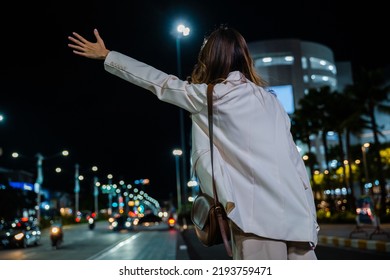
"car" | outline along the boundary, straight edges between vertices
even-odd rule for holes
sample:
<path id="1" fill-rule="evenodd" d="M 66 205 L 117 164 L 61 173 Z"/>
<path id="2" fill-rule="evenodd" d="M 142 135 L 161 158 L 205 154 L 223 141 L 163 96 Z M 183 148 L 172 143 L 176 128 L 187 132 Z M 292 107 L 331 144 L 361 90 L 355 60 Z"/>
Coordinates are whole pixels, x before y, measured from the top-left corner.
<path id="1" fill-rule="evenodd" d="M 154 214 L 148 214 L 146 215 L 135 219 L 133 223 L 133 229 L 136 230 L 168 230 L 169 228 L 168 223 L 164 221 L 163 220 L 162 218 Z"/>
<path id="2" fill-rule="evenodd" d="M 23 218 L 19 219 L 16 219 L 12 221 L 8 222 L 2 221 L 0 228 L 0 244 L 2 247 L 9 248 L 13 247 L 22 248 L 26 248 L 29 246 L 36 246 L 40 244 L 41 236 L 41 232 L 39 226 L 30 221 L 28 218 Z"/>
<path id="3" fill-rule="evenodd" d="M 117 215 L 119 216 L 111 217 L 109 220 L 109 227 L 112 231 L 131 230 L 133 225 L 133 221 L 131 217 L 127 217 L 122 215 Z"/>

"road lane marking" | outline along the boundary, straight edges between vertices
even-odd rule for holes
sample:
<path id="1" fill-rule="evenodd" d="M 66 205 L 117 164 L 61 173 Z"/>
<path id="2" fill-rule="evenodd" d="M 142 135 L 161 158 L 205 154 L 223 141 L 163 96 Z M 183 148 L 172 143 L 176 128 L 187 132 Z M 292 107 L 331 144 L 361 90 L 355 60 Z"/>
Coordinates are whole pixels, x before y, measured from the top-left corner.
<path id="1" fill-rule="evenodd" d="M 141 233 L 139 232 L 124 240 L 119 242 L 120 243 L 115 244 L 90 257 L 86 260 L 95 260 L 102 259 L 106 256 L 115 252 L 123 246 L 129 243 L 139 237 Z"/>

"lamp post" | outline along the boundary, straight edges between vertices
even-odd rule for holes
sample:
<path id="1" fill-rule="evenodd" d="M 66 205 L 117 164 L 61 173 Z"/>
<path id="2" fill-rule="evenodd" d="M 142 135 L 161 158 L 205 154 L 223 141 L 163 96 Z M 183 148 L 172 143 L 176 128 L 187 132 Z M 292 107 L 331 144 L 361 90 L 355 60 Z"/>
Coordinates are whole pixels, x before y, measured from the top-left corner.
<path id="1" fill-rule="evenodd" d="M 43 181 L 43 167 L 42 169 L 44 157 L 43 158 L 42 154 L 38 153 L 36 156 L 37 160 L 37 176 L 36 181 L 34 185 L 35 192 L 37 193 L 37 219 L 39 224 L 41 217 L 40 207 L 41 201 L 41 188 Z"/>
<path id="2" fill-rule="evenodd" d="M 37 161 L 37 176 L 36 181 L 34 185 L 34 189 L 37 194 L 37 220 L 39 224 L 41 217 L 40 205 L 41 203 L 41 198 L 43 179 L 43 160 L 47 160 L 47 159 L 56 157 L 60 155 L 64 156 L 68 156 L 69 152 L 65 150 L 60 153 L 54 155 L 50 157 L 44 157 L 41 153 L 37 153 L 36 155 Z"/>
<path id="3" fill-rule="evenodd" d="M 172 152 L 175 157 L 176 175 L 177 194 L 177 211 L 178 209 L 178 212 L 181 207 L 181 185 L 180 174 L 179 161 L 179 157 L 183 154 L 181 149 L 174 149 L 173 152 Z"/>
<path id="4" fill-rule="evenodd" d="M 365 184 L 366 188 L 369 181 L 368 167 L 366 155 L 367 150 L 370 146 L 370 143 L 365 143 L 361 146 L 363 161 L 365 177 Z"/>
<path id="5" fill-rule="evenodd" d="M 179 108 L 179 112 L 180 116 L 179 115 L 180 125 L 180 133 L 181 149 L 183 157 L 182 160 L 182 185 L 184 186 L 186 185 L 187 177 L 187 167 L 186 154 L 187 156 L 186 149 L 185 133 L 184 116 L 184 110 L 181 108 Z M 182 78 L 181 59 L 181 47 L 180 42 L 182 37 L 184 37 L 188 36 L 190 32 L 190 28 L 180 23 L 177 27 L 176 46 L 177 62 L 177 66 L 178 76 L 180 80 Z M 186 197 L 186 189 L 184 189 L 184 193 Z"/>
<path id="6" fill-rule="evenodd" d="M 179 24 L 177 27 L 177 31 L 176 42 L 177 60 L 177 66 L 178 76 L 180 79 L 182 75 L 181 66 L 181 54 L 180 39 L 189 35 L 190 31 L 190 28 L 182 24 Z"/>
<path id="7" fill-rule="evenodd" d="M 129 215 L 129 210 L 130 212 L 129 205 L 129 200 L 130 190 L 132 187 L 132 185 L 130 184 L 126 184 L 123 182 L 122 186 L 124 199 L 124 210 L 126 215 Z"/>
<path id="8" fill-rule="evenodd" d="M 79 205 L 80 181 L 82 181 L 85 179 L 83 175 L 80 174 L 80 167 L 77 163 L 75 166 L 75 190 L 74 188 L 75 196 L 75 208 L 76 214 L 79 210 Z M 94 212 L 96 216 L 98 212 L 98 198 L 99 188 L 100 184 L 98 180 L 98 177 L 94 174 L 93 176 L 93 187 L 92 185 L 94 200 L 94 208 L 93 212 Z M 91 171 L 94 173 L 98 171 L 98 167 L 96 166 L 92 166 L 89 171 Z M 82 173 L 87 171 L 81 171 Z"/>
<path id="9" fill-rule="evenodd" d="M 108 215 L 112 216 L 112 189 L 113 191 L 112 186 L 113 188 L 112 183 L 113 175 L 111 174 L 109 174 L 107 175 L 109 187 L 110 189 L 108 193 L 108 201 L 109 199 L 108 206 Z"/>
<path id="10" fill-rule="evenodd" d="M 191 190 L 191 197 L 189 197 L 189 201 L 193 202 L 195 197 L 196 197 L 197 194 L 195 189 L 199 186 L 198 182 L 196 178 L 192 178 L 187 184 L 187 188 L 188 186 Z"/>
<path id="11" fill-rule="evenodd" d="M 99 185 L 98 178 L 95 174 L 93 177 L 93 187 L 94 205 L 94 211 L 97 218 L 98 216 L 98 210 L 99 212 L 98 205 L 98 199 L 99 189 L 98 191 Z M 97 172 L 98 170 L 99 169 L 95 166 L 93 166 L 92 169 L 93 172 Z"/>
<path id="12" fill-rule="evenodd" d="M 0 123 L 4 121 L 4 117 L 1 113 L 0 116 Z M 0 156 L 2 156 L 3 152 L 3 150 L 1 146 L 0 148 Z"/>
<path id="13" fill-rule="evenodd" d="M 74 175 L 75 182 L 75 186 L 74 190 L 75 196 L 75 215 L 77 216 L 79 212 L 79 196 L 80 188 L 79 171 L 79 164 L 75 164 L 75 177 Z"/>

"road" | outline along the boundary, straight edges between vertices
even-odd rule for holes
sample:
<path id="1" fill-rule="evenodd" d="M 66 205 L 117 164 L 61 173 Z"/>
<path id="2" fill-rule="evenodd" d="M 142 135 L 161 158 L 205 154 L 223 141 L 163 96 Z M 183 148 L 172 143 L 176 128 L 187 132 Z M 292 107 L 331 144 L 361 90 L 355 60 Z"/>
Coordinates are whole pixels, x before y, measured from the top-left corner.
<path id="1" fill-rule="evenodd" d="M 173 230 L 169 230 L 167 225 L 162 225 L 154 230 L 136 231 L 127 231 L 113 232 L 108 227 L 108 222 L 102 221 L 98 221 L 94 230 L 89 230 L 87 224 L 80 224 L 64 226 L 64 241 L 60 248 L 56 249 L 51 246 L 48 229 L 43 230 L 40 245 L 29 247 L 25 249 L 19 248 L 0 249 L 0 260 L 93 260 L 98 259 L 102 260 L 107 259 L 137 259 L 141 260 L 146 259 L 176 259 L 176 247 L 179 231 Z"/>
<path id="2" fill-rule="evenodd" d="M 96 224 L 95 230 L 89 230 L 87 224 L 68 225 L 64 227 L 64 242 L 59 249 L 54 249 L 50 243 L 48 230 L 43 230 L 42 235 L 41 244 L 37 246 L 29 247 L 25 249 L 0 249 L 0 260 L 227 260 L 232 259 L 227 256 L 222 245 L 206 248 L 198 242 L 194 233 L 191 229 L 182 232 L 178 230 L 169 230 L 166 225 L 161 226 L 153 230 L 112 232 L 108 227 L 108 222 L 101 221 Z M 317 256 L 319 260 L 390 260 L 390 254 L 366 250 L 338 248 L 323 246 L 318 246 L 316 250 Z"/>
<path id="3" fill-rule="evenodd" d="M 108 222 L 102 221 L 97 223 L 95 230 L 89 230 L 87 224 L 64 226 L 64 244 L 58 249 L 52 248 L 48 234 L 48 230 L 44 230 L 40 245 L 21 249 L 0 249 L 0 267 L 3 275 L 19 275 L 20 260 L 27 260 L 22 264 L 23 272 L 29 271 L 29 275 L 35 275 L 32 279 L 49 280 L 60 271 L 59 279 L 78 279 L 82 273 L 88 271 L 90 277 L 96 279 L 123 279 L 122 271 L 129 271 L 130 275 L 139 279 L 191 279 L 182 275 L 173 273 L 188 271 L 201 274 L 187 274 L 200 279 L 212 279 L 215 271 L 217 276 L 227 271 L 234 272 L 234 268 L 252 269 L 267 266 L 275 273 L 275 280 L 296 276 L 303 280 L 324 276 L 328 278 L 337 275 L 341 278 L 379 278 L 386 274 L 388 269 L 388 261 L 383 262 L 379 260 L 390 260 L 389 254 L 372 251 L 322 246 L 318 246 L 316 250 L 319 261 L 306 266 L 306 262 L 249 262 L 232 261 L 227 255 L 222 244 L 208 248 L 200 244 L 191 228 L 182 232 L 178 229 L 159 228 L 153 230 L 112 232 L 108 227 Z M 165 275 L 155 276 L 141 274 L 146 271 L 151 268 L 157 269 Z M 239 277 L 225 274 L 236 279 L 258 279 L 261 275 L 248 275 Z M 353 260 L 366 260 L 363 267 Z M 49 266 L 47 260 L 52 260 Z M 134 274 L 141 269 L 140 274 Z M 330 262 L 320 260 L 330 260 Z"/>

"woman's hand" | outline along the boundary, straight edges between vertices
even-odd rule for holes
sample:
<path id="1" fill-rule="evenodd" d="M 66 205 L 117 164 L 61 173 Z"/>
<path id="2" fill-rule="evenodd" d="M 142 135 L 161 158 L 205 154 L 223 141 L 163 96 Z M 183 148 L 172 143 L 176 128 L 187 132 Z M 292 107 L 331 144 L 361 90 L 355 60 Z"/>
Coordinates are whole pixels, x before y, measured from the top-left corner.
<path id="1" fill-rule="evenodd" d="M 97 30 L 98 29 L 94 29 L 94 34 L 96 38 L 97 42 L 95 43 L 89 41 L 77 33 L 75 32 L 72 33 L 74 37 L 70 36 L 67 38 L 75 44 L 68 44 L 68 47 L 72 48 L 74 53 L 81 56 L 93 59 L 97 59 L 104 60 L 108 54 L 110 50 L 106 49 L 103 39 L 100 36 Z"/>

